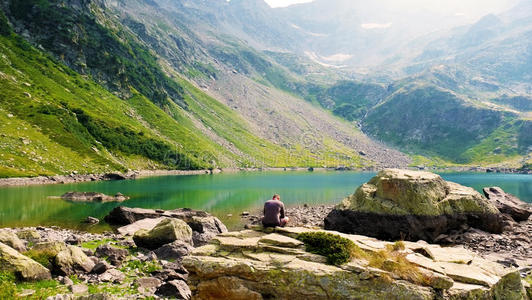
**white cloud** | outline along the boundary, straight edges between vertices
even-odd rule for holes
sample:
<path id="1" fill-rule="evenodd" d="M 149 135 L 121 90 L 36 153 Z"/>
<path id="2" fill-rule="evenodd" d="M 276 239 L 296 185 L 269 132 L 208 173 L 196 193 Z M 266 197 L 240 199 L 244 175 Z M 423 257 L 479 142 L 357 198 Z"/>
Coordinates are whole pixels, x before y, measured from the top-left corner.
<path id="1" fill-rule="evenodd" d="M 365 23 L 360 26 L 364 29 L 383 29 L 388 28 L 392 26 L 392 23 Z"/>
<path id="2" fill-rule="evenodd" d="M 311 2 L 315 1 L 313 0 L 264 0 L 272 7 L 284 7 L 289 6 L 295 4 Z"/>

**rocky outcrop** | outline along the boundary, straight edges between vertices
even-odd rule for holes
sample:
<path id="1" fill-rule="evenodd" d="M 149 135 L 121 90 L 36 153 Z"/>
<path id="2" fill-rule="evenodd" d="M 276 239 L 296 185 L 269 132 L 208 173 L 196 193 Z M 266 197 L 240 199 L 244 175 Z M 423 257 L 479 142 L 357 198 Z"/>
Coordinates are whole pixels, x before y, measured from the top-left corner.
<path id="1" fill-rule="evenodd" d="M 52 273 L 60 275 L 70 275 L 78 273 L 87 273 L 91 271 L 96 264 L 85 254 L 81 248 L 63 243 L 64 242 L 47 242 L 43 243 L 40 243 L 36 245 L 30 250 L 41 253 L 49 258 L 52 265 Z"/>
<path id="2" fill-rule="evenodd" d="M 183 264 L 189 272 L 189 283 L 194 299 L 386 299 L 491 299 L 499 295 L 506 295 L 507 299 L 524 299 L 524 289 L 519 274 L 516 270 L 483 259 L 463 248 L 457 247 L 444 248 L 422 242 L 417 243 L 405 242 L 404 249 L 397 254 L 405 259 L 426 280 L 418 281 L 388 269 L 386 262 L 383 269 L 373 267 L 373 263 L 363 258 L 355 259 L 341 266 L 325 265 L 325 257 L 307 252 L 301 242 L 293 238 L 299 234 L 316 230 L 305 228 L 277 228 L 264 233 L 260 229 L 226 233 L 213 239 L 211 244 L 196 248 L 190 256 L 184 258 Z M 363 236 L 329 232 L 341 236 L 350 240 L 366 253 L 381 253 L 395 244 Z"/>
<path id="3" fill-rule="evenodd" d="M 102 193 L 90 192 L 67 192 L 61 196 L 62 199 L 74 202 L 103 202 L 101 203 L 110 202 L 121 202 L 125 201 L 129 199 L 129 197 L 122 195 L 124 194 L 118 193 L 113 196 L 106 195 Z"/>
<path id="4" fill-rule="evenodd" d="M 217 218 L 206 212 L 187 209 L 179 209 L 166 211 L 164 210 L 157 210 L 137 208 L 117 207 L 110 212 L 105 218 L 106 222 L 115 225 L 127 225 L 135 223 L 141 220 L 161 218 L 173 218 L 182 220 L 190 226 L 193 232 L 193 240 L 195 246 L 200 246 L 205 244 L 216 235 L 220 233 L 227 232 L 226 226 Z M 131 234 L 140 229 L 150 230 L 155 222 L 147 220 L 128 227 L 120 228 L 119 232 L 126 234 Z"/>
<path id="5" fill-rule="evenodd" d="M 152 250 L 173 242 L 178 241 L 184 242 L 192 245 L 192 229 L 183 221 L 178 219 L 166 218 L 161 221 L 152 229 L 148 231 L 148 230 L 141 229 L 134 234 L 133 239 L 137 246 Z"/>
<path id="6" fill-rule="evenodd" d="M 510 194 L 506 193 L 499 187 L 491 187 L 485 188 L 483 190 L 484 195 L 496 206 L 501 213 L 506 214 L 512 217 L 516 222 L 526 221 L 532 213 L 532 207 L 528 204 L 522 201 L 516 197 Z"/>
<path id="7" fill-rule="evenodd" d="M 13 273 L 18 279 L 22 280 L 31 281 L 35 281 L 47 279 L 51 279 L 51 275 L 50 271 L 40 264 L 33 260 L 21 254 L 14 249 L 0 242 L 0 271 Z"/>
<path id="8" fill-rule="evenodd" d="M 427 172 L 392 169 L 388 169 L 380 172 L 367 183 L 358 188 L 356 192 L 331 211 L 324 221 L 325 229 L 337 230 L 342 232 L 361 234 L 388 240 L 397 240 L 401 239 L 433 241 L 440 235 L 454 230 L 474 227 L 488 232 L 499 233 L 503 230 L 503 221 L 500 212 L 485 198 L 473 189 L 443 180 L 439 175 Z"/>

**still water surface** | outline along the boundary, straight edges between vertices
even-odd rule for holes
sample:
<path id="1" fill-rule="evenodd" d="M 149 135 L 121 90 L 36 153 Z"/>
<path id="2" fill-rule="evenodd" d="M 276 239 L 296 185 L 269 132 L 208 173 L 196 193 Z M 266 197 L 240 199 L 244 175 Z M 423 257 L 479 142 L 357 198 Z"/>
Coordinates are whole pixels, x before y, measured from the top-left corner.
<path id="1" fill-rule="evenodd" d="M 274 193 L 279 193 L 287 206 L 307 204 L 326 204 L 337 203 L 350 194 L 360 185 L 375 175 L 374 173 L 344 172 L 253 172 L 226 174 L 187 176 L 175 176 L 153 177 L 130 181 L 114 181 L 74 184 L 0 188 L 0 227 L 51 225 L 89 230 L 81 221 L 90 215 L 101 219 L 116 206 L 171 209 L 185 207 L 207 211 L 217 216 L 231 228 L 238 228 L 241 224 L 239 214 L 243 211 L 254 211 L 260 209 L 264 201 L 271 198 Z M 498 186 L 527 202 L 532 203 L 532 175 L 465 173 L 442 173 L 443 178 L 480 190 L 487 186 Z M 69 191 L 99 192 L 111 195 L 120 192 L 132 198 L 122 203 L 74 203 L 55 198 Z M 92 232 L 108 229 L 105 224 L 89 228 Z"/>

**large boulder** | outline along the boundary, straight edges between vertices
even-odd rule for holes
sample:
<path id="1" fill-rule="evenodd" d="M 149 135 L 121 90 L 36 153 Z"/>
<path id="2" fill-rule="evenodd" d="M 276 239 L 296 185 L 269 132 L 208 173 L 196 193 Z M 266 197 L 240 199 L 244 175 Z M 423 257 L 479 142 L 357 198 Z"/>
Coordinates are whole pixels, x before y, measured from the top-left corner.
<path id="1" fill-rule="evenodd" d="M 516 197 L 510 194 L 506 193 L 499 187 L 490 187 L 488 188 L 484 188 L 483 191 L 484 195 L 496 206 L 501 213 L 509 215 L 517 222 L 526 221 L 532 213 L 532 207 L 528 204 L 522 201 Z"/>
<path id="2" fill-rule="evenodd" d="M 39 253 L 48 257 L 51 264 L 53 273 L 61 276 L 83 273 L 87 273 L 91 271 L 96 264 L 84 253 L 82 249 L 76 246 L 66 244 L 62 242 L 46 242 L 37 244 L 31 249 L 32 252 Z"/>
<path id="3" fill-rule="evenodd" d="M 21 280 L 32 281 L 36 281 L 40 280 L 51 279 L 51 275 L 50 271 L 43 266 L 37 262 L 21 254 L 17 251 L 7 245 L 0 243 L 0 271 L 13 273 L 17 278 Z"/>
<path id="4" fill-rule="evenodd" d="M 184 221 L 177 219 L 169 218 L 165 218 L 151 230 L 147 230 L 141 229 L 134 234 L 133 239 L 137 246 L 152 250 L 156 249 L 164 245 L 177 241 L 181 241 L 192 245 L 192 230 Z"/>
<path id="5" fill-rule="evenodd" d="M 0 229 L 0 242 L 5 244 L 11 247 L 20 252 L 22 252 L 26 251 L 26 248 L 23 241 L 21 241 L 17 235 L 13 232 L 8 230 L 9 229 Z"/>
<path id="6" fill-rule="evenodd" d="M 164 210 L 157 210 L 137 208 L 117 207 L 110 212 L 104 219 L 109 223 L 115 225 L 131 225 L 119 228 L 118 231 L 124 234 L 129 234 L 133 231 L 134 232 L 140 228 L 149 230 L 153 227 L 155 222 L 145 219 L 173 218 L 182 220 L 188 224 L 193 230 L 193 240 L 195 246 L 200 246 L 205 244 L 218 234 L 227 232 L 226 226 L 217 218 L 206 212 L 188 209 L 179 209 L 166 211 Z"/>
<path id="7" fill-rule="evenodd" d="M 504 225 L 502 216 L 496 207 L 474 189 L 443 180 L 439 175 L 427 172 L 392 169 L 388 169 L 380 172 L 367 183 L 358 188 L 356 192 L 331 211 L 324 221 L 326 229 L 335 230 L 347 233 L 356 233 L 388 240 L 397 240 L 401 239 L 434 241 L 439 235 L 469 226 L 493 233 L 501 233 Z"/>
<path id="8" fill-rule="evenodd" d="M 524 299 L 523 285 L 520 280 L 518 271 L 478 257 L 475 253 L 460 247 L 442 247 L 425 243 L 403 242 L 404 249 L 390 250 L 397 244 L 359 235 L 351 235 L 328 231 L 328 233 L 341 236 L 351 241 L 366 254 L 339 266 L 327 265 L 323 256 L 306 252 L 305 246 L 292 239 L 302 233 L 316 231 L 308 228 L 276 228 L 274 234 L 250 230 L 223 234 L 212 240 L 210 244 L 197 248 L 182 261 L 189 272 L 188 282 L 194 299 L 303 299 L 307 300 L 316 299 Z M 376 259 L 387 259 L 380 265 L 376 263 Z M 405 259 L 393 260 L 395 256 Z"/>

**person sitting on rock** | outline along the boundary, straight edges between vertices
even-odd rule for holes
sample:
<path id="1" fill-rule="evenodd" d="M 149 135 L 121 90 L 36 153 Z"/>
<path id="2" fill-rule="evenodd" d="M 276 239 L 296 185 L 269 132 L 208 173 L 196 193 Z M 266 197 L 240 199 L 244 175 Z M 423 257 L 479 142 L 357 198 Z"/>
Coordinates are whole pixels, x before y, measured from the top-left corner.
<path id="1" fill-rule="evenodd" d="M 283 227 L 289 222 L 289 218 L 285 216 L 285 208 L 283 202 L 280 201 L 280 195 L 275 194 L 272 199 L 267 201 L 264 205 L 264 217 L 262 218 L 262 222 L 264 227 L 274 227 L 278 226 Z"/>

